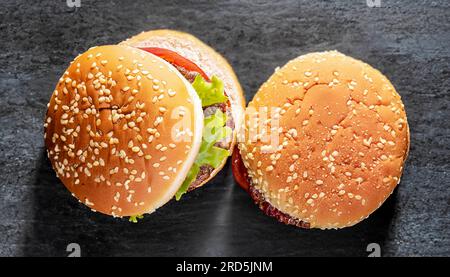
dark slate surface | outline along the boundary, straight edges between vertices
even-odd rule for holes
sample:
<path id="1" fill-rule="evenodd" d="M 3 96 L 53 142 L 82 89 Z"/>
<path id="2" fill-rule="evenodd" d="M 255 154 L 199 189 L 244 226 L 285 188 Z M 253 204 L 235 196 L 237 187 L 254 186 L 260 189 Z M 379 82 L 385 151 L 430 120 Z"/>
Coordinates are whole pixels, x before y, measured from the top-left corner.
<path id="1" fill-rule="evenodd" d="M 367 243 L 375 242 L 381 245 L 383 255 L 450 255 L 449 183 L 450 173 L 450 46 L 450 5 L 448 1 L 407 1 L 381 0 L 381 8 L 368 8 L 365 0 L 343 1 L 185 1 L 122 1 L 106 2 L 81 0 L 82 7 L 76 10 L 67 7 L 64 1 L 21 1 L 3 0 L 0 10 L 0 138 L 0 255 L 36 255 L 64 256 L 67 243 L 74 242 L 81 244 L 82 255 L 208 256 L 213 255 L 230 256 L 291 256 L 366 255 Z M 92 213 L 73 199 L 55 176 L 44 154 L 42 124 L 47 102 L 57 80 L 72 58 L 92 45 L 116 43 L 141 31 L 156 28 L 172 28 L 191 32 L 214 47 L 228 58 L 238 74 L 249 100 L 260 84 L 270 76 L 274 68 L 301 54 L 317 50 L 336 49 L 368 62 L 388 75 L 404 99 L 411 129 L 411 150 L 402 182 L 396 191 L 382 207 L 366 221 L 352 228 L 336 231 L 303 230 L 279 224 L 261 213 L 242 190 L 234 184 L 229 165 L 207 186 L 188 195 L 180 203 L 172 202 L 138 224 L 133 224 Z"/>

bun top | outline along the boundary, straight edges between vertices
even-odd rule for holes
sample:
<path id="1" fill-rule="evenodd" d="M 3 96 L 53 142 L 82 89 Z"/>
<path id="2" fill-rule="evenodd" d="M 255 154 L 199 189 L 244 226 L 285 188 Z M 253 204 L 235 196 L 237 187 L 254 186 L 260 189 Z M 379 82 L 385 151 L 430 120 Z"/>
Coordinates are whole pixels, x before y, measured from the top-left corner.
<path id="1" fill-rule="evenodd" d="M 323 228 L 339 228 L 353 225 L 364 219 L 381 205 L 392 192 L 400 180 L 409 145 L 409 131 L 405 111 L 400 97 L 388 79 L 369 65 L 333 50 L 332 52 L 313 53 L 298 57 L 276 71 L 262 86 L 249 104 L 239 146 L 241 154 L 254 186 L 271 205 L 294 218 L 310 223 L 310 227 Z"/>
<path id="2" fill-rule="evenodd" d="M 200 144 L 203 125 L 203 115 L 199 98 L 192 87 L 173 66 L 153 55 L 135 48 L 124 46 L 101 46 L 92 48 L 75 59 L 70 65 L 59 81 L 49 103 L 45 124 L 45 141 L 49 158 L 58 176 L 74 196 L 93 210 L 115 216 L 124 216 L 137 215 L 151 212 L 171 199 L 184 180 L 197 155 Z"/>

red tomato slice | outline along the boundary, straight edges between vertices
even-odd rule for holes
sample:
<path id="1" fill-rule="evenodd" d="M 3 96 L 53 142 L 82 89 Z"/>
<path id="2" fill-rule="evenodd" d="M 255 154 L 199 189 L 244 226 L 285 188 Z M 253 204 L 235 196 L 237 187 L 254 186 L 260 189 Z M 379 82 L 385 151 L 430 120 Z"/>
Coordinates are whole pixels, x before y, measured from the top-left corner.
<path id="1" fill-rule="evenodd" d="M 235 147 L 232 154 L 232 171 L 235 179 L 239 186 L 243 188 L 244 190 L 248 192 L 249 190 L 250 184 L 247 170 L 244 165 L 240 154 L 237 146 L 235 146 Z"/>
<path id="2" fill-rule="evenodd" d="M 206 81 L 210 81 L 210 80 L 204 71 L 194 63 L 175 52 L 167 49 L 154 47 L 146 47 L 144 48 L 138 48 L 145 51 L 146 51 L 155 55 L 161 58 L 174 65 L 182 67 L 189 71 L 193 71 L 199 73 Z"/>

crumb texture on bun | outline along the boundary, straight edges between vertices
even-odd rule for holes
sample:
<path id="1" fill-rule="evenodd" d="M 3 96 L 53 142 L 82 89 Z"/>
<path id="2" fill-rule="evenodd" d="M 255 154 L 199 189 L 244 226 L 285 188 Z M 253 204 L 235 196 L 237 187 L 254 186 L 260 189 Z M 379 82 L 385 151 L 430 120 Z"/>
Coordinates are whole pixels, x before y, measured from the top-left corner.
<path id="1" fill-rule="evenodd" d="M 92 48 L 74 59 L 59 81 L 49 103 L 45 124 L 45 141 L 49 158 L 58 176 L 77 199 L 93 210 L 118 217 L 150 213 L 171 199 L 184 180 L 197 155 L 200 144 L 203 125 L 203 117 L 200 100 L 190 84 L 185 80 L 173 66 L 153 55 L 135 48 L 124 46 L 101 46 Z M 178 127 L 181 121 L 183 129 Z"/>
<path id="2" fill-rule="evenodd" d="M 399 95 L 385 76 L 367 64 L 335 51 L 314 53 L 298 57 L 276 71 L 261 87 L 248 107 L 239 145 L 239 149 L 253 185 L 271 205 L 283 213 L 308 224 L 312 228 L 340 228 L 354 225 L 367 217 L 385 201 L 399 182 L 409 147 L 409 130 L 404 106 Z M 278 134 L 278 144 L 268 138 L 273 132 Z"/>

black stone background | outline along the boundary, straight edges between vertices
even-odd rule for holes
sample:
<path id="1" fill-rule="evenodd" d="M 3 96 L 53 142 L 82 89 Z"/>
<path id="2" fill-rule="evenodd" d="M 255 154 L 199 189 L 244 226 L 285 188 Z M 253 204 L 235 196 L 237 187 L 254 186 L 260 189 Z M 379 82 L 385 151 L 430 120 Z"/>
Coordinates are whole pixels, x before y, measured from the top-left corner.
<path id="1" fill-rule="evenodd" d="M 21 1 L 3 0 L 0 7 L 0 255 L 66 256 L 66 245 L 71 242 L 80 243 L 82 256 L 100 255 L 191 256 L 365 256 L 367 243 L 379 242 L 384 256 L 450 255 L 449 185 L 450 171 L 450 80 L 450 8 L 449 1 L 412 1 L 381 0 L 381 8 L 369 8 L 364 0 L 340 1 L 143 1 L 82 1 L 79 9 L 68 8 L 65 1 Z M 55 176 L 45 155 L 43 143 L 43 121 L 47 102 L 59 77 L 74 57 L 94 45 L 113 44 L 142 31 L 156 28 L 171 28 L 190 32 L 214 47 L 226 57 L 234 67 L 246 92 L 246 99 L 250 100 L 257 89 L 272 73 L 274 68 L 299 55 L 314 51 L 336 49 L 372 64 L 389 77 L 403 98 L 411 130 L 411 151 L 400 186 L 381 208 L 368 219 L 354 227 L 336 231 L 304 230 L 282 225 L 263 215 L 240 188 L 235 185 L 229 165 L 208 185 L 187 195 L 179 202 L 173 201 L 137 224 L 92 213 L 74 200 Z"/>

